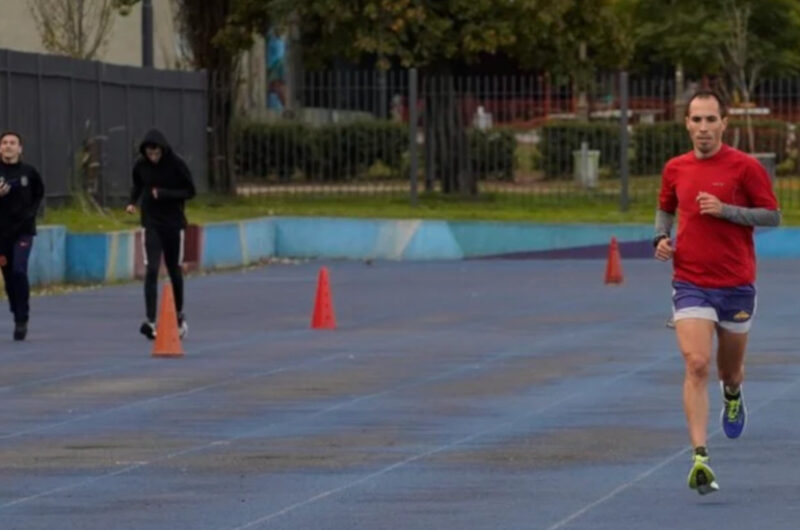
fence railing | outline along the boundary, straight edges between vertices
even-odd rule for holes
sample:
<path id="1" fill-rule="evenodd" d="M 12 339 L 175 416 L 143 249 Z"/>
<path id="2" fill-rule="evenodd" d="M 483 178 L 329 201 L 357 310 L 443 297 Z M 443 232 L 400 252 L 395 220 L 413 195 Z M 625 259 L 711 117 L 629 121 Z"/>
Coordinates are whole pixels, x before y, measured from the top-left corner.
<path id="1" fill-rule="evenodd" d="M 120 66 L 56 56 L 0 50 L 0 129 L 13 129 L 24 137 L 24 158 L 39 168 L 45 182 L 47 200 L 62 201 L 78 192 L 90 194 L 101 205 L 120 202 L 129 194 L 132 164 L 138 154 L 138 145 L 147 130 L 154 127 L 162 130 L 176 151 L 186 159 L 200 190 L 207 189 L 207 75 L 203 72 L 179 72 Z"/>
<path id="2" fill-rule="evenodd" d="M 249 195 L 296 193 L 394 194 L 415 199 L 416 194 L 482 195 L 497 194 L 526 201 L 559 203 L 576 198 L 603 201 L 625 208 L 632 202 L 654 204 L 664 162 L 692 147 L 683 122 L 684 100 L 700 83 L 689 83 L 679 90 L 672 79 L 640 78 L 623 74 L 599 76 L 581 90 L 567 80 L 531 75 L 485 76 L 424 75 L 413 72 L 332 72 L 307 74 L 296 95 L 297 107 L 260 117 L 238 116 L 234 124 L 234 165 L 239 193 Z M 800 169 L 795 125 L 800 121 L 800 79 L 761 81 L 750 105 L 732 104 L 724 141 L 745 151 L 756 153 L 775 176 L 775 187 L 782 202 L 789 206 L 800 198 Z M 749 146 L 750 130 L 756 143 Z"/>

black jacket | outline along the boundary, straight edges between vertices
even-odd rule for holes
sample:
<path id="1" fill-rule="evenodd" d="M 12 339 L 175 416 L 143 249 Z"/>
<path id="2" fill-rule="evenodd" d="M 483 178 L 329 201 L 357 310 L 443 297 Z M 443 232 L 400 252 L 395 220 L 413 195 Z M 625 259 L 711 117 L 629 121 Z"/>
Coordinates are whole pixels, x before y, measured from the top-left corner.
<path id="1" fill-rule="evenodd" d="M 0 160 L 0 178 L 11 186 L 9 193 L 0 198 L 0 239 L 13 239 L 23 235 L 36 235 L 36 216 L 44 194 L 44 185 L 38 172 L 33 166 L 20 162 L 13 164 L 7 164 Z"/>
<path id="2" fill-rule="evenodd" d="M 136 204 L 141 196 L 141 225 L 149 228 L 165 228 L 182 229 L 187 225 L 184 209 L 185 201 L 195 196 L 196 192 L 190 171 L 184 161 L 174 153 L 163 134 L 154 128 L 146 134 L 140 145 L 141 156 L 134 165 L 132 177 L 133 181 L 130 198 L 130 204 Z M 162 156 L 158 163 L 154 164 L 146 157 L 145 150 L 146 145 L 159 145 L 162 150 Z M 157 189 L 157 198 L 153 198 L 153 189 Z"/>

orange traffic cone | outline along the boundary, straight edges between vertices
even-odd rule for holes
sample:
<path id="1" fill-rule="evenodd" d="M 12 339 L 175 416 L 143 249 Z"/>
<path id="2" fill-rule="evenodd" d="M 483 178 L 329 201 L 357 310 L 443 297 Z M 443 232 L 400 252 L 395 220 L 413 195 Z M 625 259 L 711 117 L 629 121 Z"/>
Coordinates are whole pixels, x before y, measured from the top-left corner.
<path id="1" fill-rule="evenodd" d="M 184 354 L 179 335 L 178 324 L 172 287 L 170 283 L 166 283 L 163 289 L 156 332 L 156 336 L 152 353 L 152 357 L 182 357 Z"/>
<path id="2" fill-rule="evenodd" d="M 323 267 L 319 271 L 317 288 L 311 324 L 312 329 L 336 329 L 336 324 L 329 282 L 329 277 L 327 268 Z"/>
<path id="3" fill-rule="evenodd" d="M 609 249 L 605 278 L 605 284 L 620 284 L 624 282 L 620 254 L 618 243 L 615 237 L 612 237 Z"/>

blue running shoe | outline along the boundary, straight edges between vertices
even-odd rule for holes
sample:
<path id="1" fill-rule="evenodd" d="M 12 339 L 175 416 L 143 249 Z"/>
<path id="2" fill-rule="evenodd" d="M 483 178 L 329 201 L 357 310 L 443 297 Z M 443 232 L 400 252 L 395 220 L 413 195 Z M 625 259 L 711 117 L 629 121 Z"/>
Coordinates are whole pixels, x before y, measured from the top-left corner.
<path id="1" fill-rule="evenodd" d="M 724 405 L 721 414 L 721 421 L 724 432 L 727 437 L 731 439 L 736 439 L 741 435 L 745 427 L 746 421 L 746 408 L 743 399 L 742 391 L 740 386 L 739 393 L 739 398 L 730 400 L 725 398 L 724 385 L 722 385 L 723 397 L 723 401 Z"/>
<path id="2" fill-rule="evenodd" d="M 719 489 L 714 473 L 708 464 L 709 457 L 696 454 L 693 457 L 693 465 L 688 478 L 688 484 L 691 489 L 696 490 L 700 495 L 704 495 L 715 492 Z"/>

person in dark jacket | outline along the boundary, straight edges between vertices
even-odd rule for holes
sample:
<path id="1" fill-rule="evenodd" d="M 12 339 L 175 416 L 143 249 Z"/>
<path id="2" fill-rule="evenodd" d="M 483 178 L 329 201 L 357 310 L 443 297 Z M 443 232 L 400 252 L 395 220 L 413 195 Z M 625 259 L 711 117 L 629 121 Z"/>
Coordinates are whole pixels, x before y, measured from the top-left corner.
<path id="1" fill-rule="evenodd" d="M 172 285 L 181 338 L 188 334 L 188 325 L 182 309 L 184 300 L 182 267 L 184 236 L 187 223 L 184 211 L 185 201 L 194 197 L 196 192 L 191 174 L 186 164 L 171 148 L 161 131 L 153 129 L 146 134 L 140 145 L 141 156 L 135 164 L 132 172 L 133 184 L 126 212 L 136 214 L 136 205 L 141 198 L 141 223 L 144 229 L 144 239 L 146 274 L 144 283 L 146 319 L 140 326 L 140 333 L 153 340 L 156 334 L 156 312 L 159 268 L 162 254 Z"/>
<path id="2" fill-rule="evenodd" d="M 20 341 L 26 339 L 29 316 L 29 297 L 28 262 L 36 232 L 36 216 L 44 194 L 44 186 L 38 171 L 32 166 L 21 161 L 21 157 L 23 149 L 21 136 L 17 133 L 9 131 L 0 134 L 0 263 L 10 310 L 14 316 L 15 325 L 13 335 L 14 340 Z"/>

